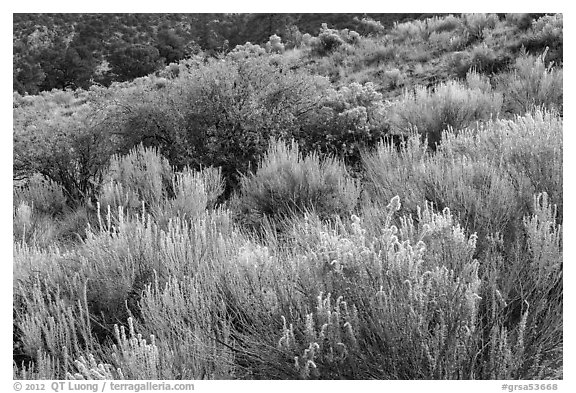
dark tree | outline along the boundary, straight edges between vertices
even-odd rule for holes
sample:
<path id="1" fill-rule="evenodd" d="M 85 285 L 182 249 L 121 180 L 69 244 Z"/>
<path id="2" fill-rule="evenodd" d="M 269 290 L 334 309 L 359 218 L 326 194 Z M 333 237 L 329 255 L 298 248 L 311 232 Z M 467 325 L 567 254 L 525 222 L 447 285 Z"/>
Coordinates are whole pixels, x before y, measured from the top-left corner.
<path id="1" fill-rule="evenodd" d="M 181 37 L 172 29 L 165 28 L 159 31 L 157 35 L 157 44 L 154 46 L 158 49 L 160 57 L 164 58 L 166 64 L 177 62 L 185 57 L 185 40 Z"/>
<path id="2" fill-rule="evenodd" d="M 116 49 L 108 59 L 113 73 L 117 75 L 119 80 L 129 80 L 147 75 L 158 69 L 161 64 L 159 51 L 154 46 L 137 44 Z"/>

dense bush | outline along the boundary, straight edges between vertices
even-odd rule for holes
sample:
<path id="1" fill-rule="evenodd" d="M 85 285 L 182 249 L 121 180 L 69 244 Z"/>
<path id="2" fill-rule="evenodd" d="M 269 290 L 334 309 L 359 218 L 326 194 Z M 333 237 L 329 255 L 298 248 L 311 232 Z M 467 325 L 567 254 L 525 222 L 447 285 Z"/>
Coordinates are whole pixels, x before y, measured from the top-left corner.
<path id="1" fill-rule="evenodd" d="M 187 168 L 181 172 L 176 172 L 173 178 L 172 189 L 174 196 L 173 198 L 164 200 L 160 207 L 161 215 L 166 219 L 173 217 L 192 219 L 201 215 L 207 209 L 214 209 L 219 197 L 224 191 L 224 182 L 221 176 L 221 169 L 210 167 L 197 172 Z"/>
<path id="2" fill-rule="evenodd" d="M 524 13 L 508 13 L 505 18 L 508 23 L 523 31 L 528 30 L 532 25 L 533 20 L 530 14 Z"/>
<path id="3" fill-rule="evenodd" d="M 556 64 L 562 64 L 563 60 L 563 14 L 544 15 L 533 22 L 531 29 L 527 31 L 525 35 L 521 36 L 520 40 L 520 44 L 532 54 L 537 55 L 548 49 L 549 52 L 547 60 Z"/>
<path id="4" fill-rule="evenodd" d="M 153 148 L 146 148 L 141 144 L 124 156 L 116 155 L 112 157 L 104 181 L 99 200 L 101 206 L 106 209 L 109 205 L 114 211 L 120 206 L 127 208 L 138 209 L 144 204 L 149 207 L 158 205 L 168 196 L 167 189 L 172 178 L 172 169 L 168 161 Z"/>
<path id="5" fill-rule="evenodd" d="M 458 82 L 451 81 L 439 85 L 433 90 L 423 87 L 417 87 L 414 93 L 406 92 L 402 99 L 392 104 L 390 115 L 392 126 L 392 131 L 399 134 L 408 134 L 411 130 L 415 130 L 428 139 L 429 146 L 433 147 L 440 142 L 442 131 L 450 127 L 457 130 L 473 125 L 474 122 L 486 120 L 496 116 L 501 111 L 502 103 L 502 94 L 489 91 L 483 91 L 477 88 L 470 88 L 465 84 Z"/>
<path id="6" fill-rule="evenodd" d="M 109 59 L 112 71 L 117 74 L 120 81 L 129 80 L 147 75 L 159 69 L 161 64 L 159 51 L 154 46 L 138 44 L 119 48 L 110 54 Z"/>
<path id="7" fill-rule="evenodd" d="M 326 24 L 322 24 L 322 27 L 318 36 L 313 38 L 310 43 L 313 51 L 319 56 L 323 56 L 328 54 L 345 43 L 337 30 L 328 28 Z"/>
<path id="8" fill-rule="evenodd" d="M 339 376 L 355 379 L 372 372 L 374 378 L 395 379 L 465 378 L 469 365 L 465 366 L 467 353 L 473 346 L 478 309 L 480 281 L 477 276 L 478 262 L 472 259 L 475 236 L 469 237 L 453 222 L 449 212 L 438 213 L 426 208 L 417 225 L 408 218 L 399 229 L 391 223 L 400 206 L 400 199 L 396 196 L 382 212 L 388 218 L 381 226 L 382 236 L 374 237 L 367 233 L 360 218 L 356 217 L 350 226 L 336 231 L 312 226 L 299 228 L 302 235 L 310 237 L 306 244 L 314 244 L 306 254 L 306 262 L 324 270 L 323 285 L 315 290 L 317 299 L 310 313 L 285 325 L 278 346 L 297 358 L 294 367 L 304 379 L 330 379 Z M 443 254 L 436 247 L 441 244 L 452 252 Z M 320 236 L 316 243 L 311 242 L 314 235 Z"/>
<path id="9" fill-rule="evenodd" d="M 268 52 L 277 53 L 283 53 L 285 50 L 285 45 L 281 42 L 281 38 L 275 34 L 271 36 L 269 40 L 266 44 L 266 48 Z"/>
<path id="10" fill-rule="evenodd" d="M 308 122 L 302 128 L 302 132 L 297 134 L 300 144 L 308 151 L 315 151 L 325 154 L 340 156 L 346 163 L 354 165 L 358 163 L 360 158 L 360 151 L 366 147 L 373 146 L 388 132 L 388 126 L 385 117 L 385 107 L 381 94 L 376 91 L 373 83 L 369 82 L 363 85 L 352 83 L 337 90 L 329 90 L 326 95 L 320 102 L 316 113 L 309 117 Z"/>
<path id="11" fill-rule="evenodd" d="M 407 213 L 415 213 L 417 206 L 429 201 L 439 208 L 449 207 L 459 215 L 460 221 L 470 231 L 485 235 L 498 232 L 506 235 L 508 243 L 518 234 L 515 230 L 523 216 L 531 214 L 532 196 L 540 191 L 546 191 L 555 205 L 562 207 L 562 121 L 555 115 L 538 112 L 511 121 L 499 120 L 489 122 L 478 129 L 445 132 L 442 143 L 435 154 L 431 154 L 414 134 L 399 151 L 391 144 L 381 144 L 374 153 L 365 156 L 366 174 L 369 182 L 367 189 L 375 200 L 388 199 L 395 195 L 401 195 Z"/>
<path id="12" fill-rule="evenodd" d="M 451 56 L 448 71 L 452 74 L 461 78 L 465 77 L 468 72 L 474 71 L 490 75 L 493 75 L 506 69 L 510 61 L 510 55 L 500 50 L 495 50 L 484 43 L 474 46 L 467 51 L 455 53 Z"/>
<path id="13" fill-rule="evenodd" d="M 382 25 L 380 21 L 377 21 L 370 18 L 363 18 L 360 20 L 357 18 L 354 19 L 359 21 L 359 27 L 360 27 L 359 31 L 362 35 L 367 36 L 378 36 L 384 34 L 386 30 L 384 26 Z"/>
<path id="14" fill-rule="evenodd" d="M 255 45 L 249 42 L 245 43 L 247 44 L 242 45 L 238 45 L 231 51 L 227 55 L 227 57 L 237 60 L 246 59 L 252 57 L 257 57 L 265 55 L 266 49 L 261 47 L 260 45 Z"/>
<path id="15" fill-rule="evenodd" d="M 532 56 L 525 53 L 516 60 L 512 73 L 500 75 L 500 81 L 504 94 L 506 110 L 513 113 L 522 114 L 530 111 L 535 107 L 551 110 L 556 110 L 562 113 L 563 109 L 563 70 L 550 65 L 546 66 L 546 60 L 547 50 L 541 56 Z"/>
<path id="16" fill-rule="evenodd" d="M 281 141 L 271 142 L 270 147 L 261 161 L 255 173 L 242 178 L 240 192 L 236 205 L 241 220 L 249 226 L 260 227 L 267 219 L 275 224 L 279 224 L 295 215 L 302 215 L 308 212 L 314 212 L 324 219 L 330 218 L 352 212 L 355 206 L 359 195 L 359 191 L 356 184 L 348 175 L 342 163 L 332 158 L 320 159 L 316 153 L 311 154 L 303 157 L 299 150 L 298 145 L 294 142 L 288 145 Z"/>
<path id="17" fill-rule="evenodd" d="M 428 34 L 425 22 L 418 20 L 408 22 L 400 23 L 395 23 L 393 30 L 391 32 L 392 37 L 394 37 L 395 42 L 402 43 L 409 41 L 416 41 L 421 39 Z"/>
<path id="18" fill-rule="evenodd" d="M 103 104 L 99 99 L 85 93 L 74 93 L 71 106 L 59 98 L 61 94 L 55 92 L 56 100 L 52 99 L 52 94 L 47 94 L 24 101 L 31 103 L 14 107 L 14 131 L 13 135 L 14 151 L 14 178 L 26 178 L 38 173 L 60 185 L 64 191 L 69 203 L 77 203 L 95 196 L 99 187 L 103 171 L 110 157 L 115 151 L 116 147 L 111 122 L 103 108 Z"/>
<path id="19" fill-rule="evenodd" d="M 515 117 L 512 121 L 501 120 L 489 122 L 478 130 L 467 130 L 458 134 L 447 132 L 444 141 L 439 150 L 448 157 L 466 156 L 470 161 L 491 160 L 494 164 L 498 163 L 500 170 L 507 174 L 512 181 L 516 193 L 516 197 L 524 215 L 531 214 L 532 196 L 544 190 L 553 204 L 559 207 L 558 213 L 559 223 L 562 223 L 563 189 L 563 123 L 561 117 L 554 113 L 536 111 L 535 113 Z"/>
<path id="20" fill-rule="evenodd" d="M 463 24 L 467 33 L 472 41 L 480 40 L 484 38 L 485 30 L 494 29 L 498 22 L 498 18 L 496 14 L 474 13 L 476 14 L 463 14 Z"/>
<path id="21" fill-rule="evenodd" d="M 38 175 L 30 177 L 23 185 L 14 188 L 13 205 L 17 206 L 22 202 L 29 204 L 32 209 L 40 214 L 52 217 L 57 217 L 63 214 L 66 209 L 66 198 L 61 186 L 52 180 L 47 180 Z"/>
<path id="22" fill-rule="evenodd" d="M 444 17 L 435 17 L 427 19 L 428 29 L 433 32 L 437 33 L 452 32 L 462 27 L 462 20 L 452 15 L 449 15 Z"/>

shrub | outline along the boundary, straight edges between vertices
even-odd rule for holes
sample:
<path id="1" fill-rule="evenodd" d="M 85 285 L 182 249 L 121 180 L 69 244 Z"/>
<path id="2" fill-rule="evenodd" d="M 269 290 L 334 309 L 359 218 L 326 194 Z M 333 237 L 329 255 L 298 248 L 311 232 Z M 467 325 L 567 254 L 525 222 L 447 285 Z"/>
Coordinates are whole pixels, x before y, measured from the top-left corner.
<path id="1" fill-rule="evenodd" d="M 13 241 L 25 244 L 32 244 L 40 246 L 49 246 L 57 237 L 57 228 L 51 217 L 37 213 L 33 210 L 31 206 L 22 200 L 13 210 Z"/>
<path id="2" fill-rule="evenodd" d="M 382 200 L 392 194 L 399 194 L 405 200 L 404 207 L 406 213 L 415 214 L 418 206 L 431 201 L 437 209 L 448 207 L 468 231 L 478 233 L 483 243 L 487 233 L 508 231 L 513 238 L 510 228 L 522 217 L 518 215 L 517 195 L 512 182 L 507 173 L 491 163 L 482 160 L 474 161 L 461 156 L 451 156 L 443 155 L 440 150 L 435 156 L 421 153 L 423 146 L 413 140 L 397 154 L 394 147 L 379 146 L 377 152 L 365 158 L 369 186 L 367 187 L 374 201 Z M 481 250 L 486 245 L 481 243 Z"/>
<path id="3" fill-rule="evenodd" d="M 344 29 L 339 32 L 340 37 L 347 43 L 352 45 L 356 45 L 360 42 L 361 38 L 360 34 L 353 30 L 345 29 Z"/>
<path id="4" fill-rule="evenodd" d="M 156 148 L 149 148 L 139 145 L 124 156 L 116 155 L 112 157 L 100 198 L 100 202 L 103 207 L 110 206 L 114 211 L 119 206 L 140 209 L 143 202 L 147 206 L 158 206 L 166 196 L 166 189 L 172 177 L 172 169 L 166 158 L 162 157 Z"/>
<path id="5" fill-rule="evenodd" d="M 298 136 L 301 146 L 308 152 L 316 151 L 325 154 L 337 155 L 348 164 L 354 165 L 358 163 L 361 149 L 375 145 L 379 139 L 383 137 L 388 130 L 384 114 L 385 108 L 381 93 L 377 92 L 373 83 L 369 82 L 363 85 L 353 83 L 343 86 L 337 90 L 330 90 L 320 102 L 318 111 L 309 118 L 309 122 L 302 129 Z"/>
<path id="6" fill-rule="evenodd" d="M 536 20 L 532 23 L 532 28 L 525 33 L 520 39 L 520 45 L 524 47 L 530 54 L 537 55 L 548 49 L 548 61 L 558 64 L 563 64 L 563 14 L 546 15 Z"/>
<path id="7" fill-rule="evenodd" d="M 285 28 L 283 36 L 284 36 L 286 43 L 284 48 L 289 49 L 301 48 L 303 45 L 303 35 L 299 29 L 296 25 L 290 25 Z"/>
<path id="8" fill-rule="evenodd" d="M 161 375 L 160 371 L 160 358 L 154 335 L 150 335 L 150 343 L 143 339 L 141 334 L 136 334 L 134 324 L 133 317 L 128 317 L 128 335 L 124 326 L 114 325 L 114 337 L 117 343 L 112 345 L 111 356 L 111 363 L 98 363 L 93 355 L 90 352 L 86 357 L 81 356 L 74 361 L 77 372 L 71 373 L 72 367 L 66 371 L 66 379 L 71 380 L 121 380 L 128 379 L 133 380 L 150 378 L 159 379 Z"/>
<path id="9" fill-rule="evenodd" d="M 500 79 L 501 88 L 504 92 L 505 107 L 507 111 L 517 114 L 524 114 L 531 111 L 535 107 L 543 108 L 549 110 L 556 110 L 562 113 L 563 109 L 563 70 L 560 68 L 556 68 L 551 65 L 545 66 L 545 59 L 547 52 L 545 51 L 542 55 L 535 57 L 525 53 L 516 60 L 513 73 L 501 76 Z"/>
<path id="10" fill-rule="evenodd" d="M 518 203 L 521 208 L 522 216 L 531 214 L 532 197 L 540 191 L 545 191 L 553 204 L 559 206 L 559 218 L 562 219 L 563 194 L 562 187 L 563 166 L 562 161 L 562 119 L 557 114 L 538 111 L 523 116 L 515 116 L 513 120 L 501 120 L 491 121 L 482 126 L 477 130 L 464 130 L 458 134 L 447 132 L 440 150 L 449 157 L 465 156 L 472 162 L 484 160 L 490 157 L 494 164 L 498 163 L 500 169 L 512 179 Z"/>
<path id="11" fill-rule="evenodd" d="M 384 74 L 387 80 L 387 88 L 393 90 L 402 87 L 406 81 L 406 75 L 397 68 L 393 68 L 384 72 Z"/>
<path id="12" fill-rule="evenodd" d="M 118 80 L 129 80 L 147 75 L 161 68 L 162 63 L 158 49 L 150 45 L 138 44 L 116 48 L 108 58 L 112 72 L 117 75 Z"/>
<path id="13" fill-rule="evenodd" d="M 380 22 L 370 18 L 365 17 L 360 20 L 356 17 L 353 19 L 359 23 L 359 29 L 361 34 L 365 36 L 379 36 L 384 34 L 386 30 L 384 26 Z"/>
<path id="14" fill-rule="evenodd" d="M 90 323 L 83 299 L 79 298 L 77 302 L 68 302 L 60 297 L 60 291 L 49 286 L 50 282 L 45 282 L 37 276 L 31 279 L 31 287 L 21 286 L 14 292 L 19 295 L 21 300 L 20 304 L 16 303 L 14 313 L 14 323 L 20 333 L 19 339 L 22 351 L 35 361 L 26 368 L 33 370 L 36 362 L 38 372 L 46 367 L 46 363 L 56 364 L 59 371 L 57 375 L 63 377 L 62 369 L 66 370 L 69 357 L 78 355 L 82 349 L 82 345 L 94 349 L 95 342 L 91 336 Z"/>
<path id="15" fill-rule="evenodd" d="M 440 154 L 438 156 L 431 158 L 423 174 L 423 185 L 425 189 L 425 197 L 439 208 L 449 207 L 458 217 L 460 222 L 471 232 L 477 232 L 482 239 L 489 233 L 508 233 L 512 238 L 513 234 L 510 229 L 519 217 L 516 194 L 512 180 L 495 165 L 482 160 L 476 161 L 471 161 L 463 157 L 451 159 Z"/>
<path id="16" fill-rule="evenodd" d="M 32 107 L 14 107 L 14 131 L 13 135 L 14 151 L 14 178 L 26 178 L 38 173 L 62 186 L 68 204 L 73 205 L 87 199 L 94 198 L 98 191 L 103 171 L 110 157 L 116 150 L 116 139 L 113 135 L 114 128 L 102 101 L 95 95 L 90 95 L 88 99 L 77 100 L 72 108 L 54 102 L 50 93 L 35 99 Z"/>
<path id="17" fill-rule="evenodd" d="M 509 55 L 504 53 L 500 50 L 495 50 L 484 42 L 464 52 L 457 52 L 450 55 L 448 63 L 448 72 L 460 78 L 464 78 L 469 71 L 474 71 L 486 74 L 495 74 L 506 68 L 511 60 Z"/>
<path id="18" fill-rule="evenodd" d="M 490 334 L 488 349 L 482 352 L 479 359 L 478 376 L 484 378 L 558 379 L 562 377 L 562 315 L 563 293 L 562 242 L 561 227 L 556 224 L 556 209 L 549 202 L 545 193 L 534 196 L 532 214 L 525 216 L 522 226 L 526 233 L 526 238 L 516 246 L 510 256 L 504 257 L 497 251 L 502 245 L 502 238 L 494 238 L 494 244 L 486 258 L 485 277 L 485 287 L 481 292 L 486 304 L 486 318 L 482 323 L 482 330 Z M 498 343 L 508 334 L 509 349 L 502 348 Z"/>
<path id="19" fill-rule="evenodd" d="M 364 177 L 365 182 L 364 189 L 369 200 L 377 204 L 373 207 L 366 201 L 365 209 L 370 210 L 374 208 L 378 211 L 381 206 L 376 201 L 387 201 L 397 195 L 402 197 L 404 213 L 416 213 L 415 208 L 419 205 L 423 205 L 425 198 L 425 189 L 422 185 L 422 172 L 420 168 L 424 166 L 430 157 L 427 146 L 418 135 L 413 134 L 397 147 L 391 140 L 381 141 L 373 151 L 366 151 L 362 157 L 365 170 Z"/>
<path id="20" fill-rule="evenodd" d="M 502 106 L 502 97 L 500 93 L 484 92 L 478 89 L 471 89 L 459 82 L 450 81 L 437 86 L 433 92 L 425 87 L 417 87 L 414 94 L 406 92 L 401 100 L 392 104 L 391 113 L 392 133 L 407 134 L 411 130 L 416 129 L 423 136 L 427 137 L 429 145 L 433 148 L 440 140 L 442 131 L 450 127 L 457 130 L 470 126 L 476 121 L 487 120 L 499 113 Z"/>
<path id="21" fill-rule="evenodd" d="M 489 29 L 494 29 L 498 23 L 498 19 L 497 15 L 493 14 L 475 13 L 477 14 L 463 14 L 463 22 L 465 29 L 472 41 L 481 40 L 484 38 L 484 30 Z"/>
<path id="22" fill-rule="evenodd" d="M 92 353 L 104 362 L 120 367 L 127 378 L 141 378 L 152 375 L 156 378 L 177 379 L 176 368 L 158 367 L 158 374 L 149 374 L 150 369 L 141 369 L 147 362 L 140 363 L 140 350 L 146 349 L 139 338 L 136 347 L 132 342 L 138 337 L 131 334 L 126 340 L 121 340 L 117 349 L 107 347 L 105 343 L 112 338 L 113 324 L 120 320 L 124 320 L 131 314 L 141 318 L 140 300 L 147 284 L 158 280 L 157 285 L 162 286 L 170 276 L 198 277 L 201 281 L 213 286 L 214 281 L 208 281 L 209 273 L 214 273 L 212 262 L 222 261 L 221 265 L 230 261 L 232 251 L 227 242 L 236 239 L 230 232 L 230 221 L 226 212 L 214 212 L 205 215 L 202 220 L 182 221 L 175 218 L 165 230 L 146 217 L 122 216 L 113 227 L 109 219 L 97 229 L 90 230 L 85 241 L 63 254 L 55 247 L 45 250 L 25 245 L 15 245 L 15 313 L 14 324 L 19 333 L 15 341 L 21 353 L 18 357 L 34 360 L 32 366 L 26 363 L 22 373 L 39 373 L 50 365 L 47 357 L 57 362 L 52 378 L 63 379 L 66 372 L 74 373 L 70 359 L 78 358 L 86 353 Z M 200 378 L 201 374 L 186 374 L 194 362 L 204 363 L 198 360 L 205 347 L 193 352 L 182 344 L 182 337 L 178 337 L 180 341 L 171 344 L 189 354 L 188 363 L 181 363 L 181 369 L 189 379 Z M 163 344 L 159 348 L 167 350 L 160 365 L 173 366 L 168 360 L 174 351 Z M 210 292 L 200 291 L 213 301 L 207 308 L 212 311 L 219 298 Z M 213 330 L 206 333 L 206 341 L 211 340 Z M 203 320 L 215 327 L 217 322 Z M 197 308 L 198 302 L 190 307 Z M 199 266 L 206 266 L 202 272 Z M 174 356 L 174 362 L 181 360 Z M 163 329 L 159 333 L 163 339 Z M 23 369 L 20 361 L 18 367 Z"/>
<path id="23" fill-rule="evenodd" d="M 79 206 L 64 216 L 61 220 L 57 222 L 57 240 L 65 244 L 77 244 L 86 238 L 86 232 L 91 225 L 95 225 L 97 221 L 97 217 L 93 208 L 85 206 Z"/>
<path id="24" fill-rule="evenodd" d="M 266 46 L 267 52 L 278 53 L 283 53 L 285 49 L 284 45 L 281 41 L 281 38 L 275 34 L 271 36 L 270 36 L 269 40 L 266 44 Z"/>
<path id="25" fill-rule="evenodd" d="M 517 28 L 522 31 L 528 30 L 532 25 L 533 20 L 530 14 L 524 13 L 507 13 L 506 16 L 506 22 Z"/>
<path id="26" fill-rule="evenodd" d="M 407 41 L 418 41 L 427 35 L 426 25 L 423 21 L 417 20 L 401 23 L 395 22 L 392 30 L 390 33 L 396 43 L 404 43 Z"/>
<path id="27" fill-rule="evenodd" d="M 157 281 L 146 287 L 141 300 L 143 320 L 147 328 L 153 330 L 157 339 L 157 350 L 160 355 L 153 371 L 163 379 L 198 379 L 202 378 L 217 379 L 230 378 L 234 373 L 235 368 L 233 352 L 229 349 L 232 344 L 231 336 L 232 328 L 226 318 L 224 303 L 220 301 L 216 285 L 220 284 L 219 273 L 220 267 L 211 266 L 213 272 L 208 272 L 202 267 L 191 276 L 178 278 L 172 276 L 164 286 Z M 215 263 L 220 266 L 220 260 Z"/>
<path id="28" fill-rule="evenodd" d="M 498 72 L 508 65 L 508 57 L 499 52 L 492 49 L 485 44 L 481 44 L 473 47 L 471 53 L 470 65 L 469 69 L 474 69 L 478 72 L 490 74 L 493 74 Z"/>
<path id="29" fill-rule="evenodd" d="M 261 47 L 260 45 L 254 44 L 248 42 L 243 45 L 238 45 L 231 51 L 226 56 L 232 59 L 238 60 L 262 56 L 266 54 L 266 49 Z"/>
<path id="30" fill-rule="evenodd" d="M 487 75 L 483 75 L 473 70 L 466 74 L 466 84 L 470 89 L 479 90 L 483 92 L 488 93 L 492 91 L 492 87 L 491 80 Z"/>
<path id="31" fill-rule="evenodd" d="M 379 65 L 385 63 L 391 62 L 398 59 L 399 57 L 400 46 L 392 43 L 384 45 L 380 45 L 368 40 L 362 41 L 361 47 L 363 50 L 363 61 L 366 66 L 370 66 Z"/>
<path id="32" fill-rule="evenodd" d="M 128 336 L 123 325 L 119 329 L 117 324 L 114 327 L 114 333 L 117 343 L 113 347 L 114 352 L 112 356 L 118 366 L 119 373 L 122 379 L 143 379 L 145 378 L 160 379 L 160 359 L 154 336 L 150 336 L 150 343 L 143 339 L 141 334 L 136 335 L 132 317 L 128 319 Z"/>
<path id="33" fill-rule="evenodd" d="M 256 172 L 241 179 L 241 185 L 240 194 L 236 203 L 236 208 L 243 222 L 250 227 L 260 227 L 267 218 L 274 223 L 279 224 L 294 215 L 302 215 L 308 211 L 314 211 L 324 219 L 349 212 L 355 207 L 359 192 L 355 183 L 348 175 L 342 163 L 337 160 L 330 158 L 321 159 L 315 153 L 302 157 L 297 144 L 293 141 L 289 146 L 279 140 L 271 143 L 269 149 L 261 161 Z"/>
<path id="34" fill-rule="evenodd" d="M 164 201 L 162 208 L 162 214 L 167 218 L 176 216 L 193 220 L 201 215 L 208 208 L 214 208 L 217 198 L 225 191 L 220 169 L 206 168 L 199 172 L 194 171 L 187 168 L 184 171 L 175 173 L 173 180 L 173 184 L 174 198 L 169 199 Z"/>
<path id="35" fill-rule="evenodd" d="M 490 121 L 476 129 L 444 132 L 443 141 L 434 154 L 427 152 L 415 134 L 399 150 L 391 143 L 379 145 L 376 151 L 364 157 L 367 183 L 366 189 L 374 202 L 396 195 L 402 196 L 406 213 L 415 213 L 417 206 L 429 200 L 438 208 L 450 207 L 467 230 L 480 234 L 479 248 L 483 251 L 487 248 L 486 235 L 498 232 L 504 234 L 509 246 L 522 235 L 517 228 L 521 226 L 522 217 L 531 214 L 532 197 L 537 190 L 546 190 L 554 204 L 562 205 L 562 131 L 561 121 L 556 115 L 538 113 L 516 118 L 512 121 L 502 120 Z"/>
<path id="36" fill-rule="evenodd" d="M 325 56 L 344 44 L 344 42 L 340 35 L 338 31 L 333 29 L 328 28 L 326 23 L 323 23 L 319 33 L 317 37 L 311 39 L 310 42 L 312 48 L 312 52 L 320 56 Z"/>
<path id="37" fill-rule="evenodd" d="M 435 17 L 426 19 L 427 28 L 433 33 L 439 33 L 452 32 L 462 27 L 462 20 L 452 15 L 449 15 L 444 17 Z"/>
<path id="38" fill-rule="evenodd" d="M 400 199 L 395 196 L 381 213 L 387 218 L 381 223 L 381 236 L 370 236 L 359 217 L 353 217 L 351 225 L 333 230 L 327 226 L 319 227 L 305 223 L 297 229 L 301 237 L 308 236 L 308 249 L 302 262 L 313 268 L 299 282 L 303 285 L 322 282 L 308 297 L 313 301 L 310 311 L 285 319 L 278 337 L 278 348 L 284 352 L 286 360 L 297 357 L 290 368 L 302 379 L 329 379 L 334 378 L 361 379 L 368 375 L 382 379 L 397 379 L 464 378 L 469 371 L 468 356 L 476 346 L 476 334 L 474 326 L 478 322 L 480 281 L 478 277 L 478 262 L 472 259 L 475 242 L 474 236 L 469 237 L 453 222 L 449 210 L 439 214 L 427 207 L 417 223 L 406 217 L 399 229 L 391 223 L 400 206 Z M 423 236 L 427 243 L 418 240 Z M 441 249 L 450 250 L 442 254 Z"/>
<path id="39" fill-rule="evenodd" d="M 48 179 L 44 179 L 38 175 L 34 175 L 23 186 L 14 188 L 13 204 L 16 206 L 23 202 L 27 203 L 35 212 L 41 215 L 45 215 L 51 217 L 58 217 L 62 215 L 66 209 L 66 199 L 62 187 L 52 180 Z"/>
<path id="40" fill-rule="evenodd" d="M 110 364 L 97 363 L 95 358 L 91 353 L 87 357 L 81 356 L 73 362 L 77 370 L 73 375 L 67 370 L 66 377 L 67 380 L 110 380 L 123 379 L 122 376 L 121 370 L 118 370 L 117 376 Z M 56 373 L 53 374 L 55 377 Z"/>
<path id="41" fill-rule="evenodd" d="M 450 32 L 444 31 L 442 32 L 432 32 L 429 37 L 428 41 L 430 45 L 434 48 L 438 50 L 450 52 L 457 51 L 461 51 L 467 46 L 466 37 L 462 35 L 455 35 Z"/>

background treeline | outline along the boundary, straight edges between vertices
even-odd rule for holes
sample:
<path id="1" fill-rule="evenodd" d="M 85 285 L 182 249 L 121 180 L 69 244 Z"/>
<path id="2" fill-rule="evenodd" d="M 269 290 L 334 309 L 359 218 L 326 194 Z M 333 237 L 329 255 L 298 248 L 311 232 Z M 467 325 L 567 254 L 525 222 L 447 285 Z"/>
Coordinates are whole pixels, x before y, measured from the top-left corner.
<path id="1" fill-rule="evenodd" d="M 373 19 L 358 17 L 356 29 L 320 25 L 315 33 L 301 33 L 292 46 L 284 35 L 272 34 L 261 45 L 246 42 L 210 56 L 202 51 L 132 80 L 82 88 L 56 89 L 33 95 L 13 92 L 14 188 L 13 192 L 14 264 L 14 378 L 35 379 L 205 379 L 227 378 L 250 379 L 557 379 L 563 376 L 563 236 L 563 15 L 465 14 L 413 20 L 388 27 Z"/>
<path id="2" fill-rule="evenodd" d="M 112 81 L 130 80 L 157 70 L 162 66 L 185 58 L 200 51 L 211 53 L 225 51 L 245 42 L 264 43 L 273 33 L 286 37 L 304 33 L 317 34 L 321 23 L 326 22 L 337 28 L 353 28 L 359 24 L 353 18 L 364 16 L 349 14 L 208 14 L 14 14 L 14 88 L 21 93 L 35 94 L 39 91 L 72 87 L 86 88 L 95 82 L 107 85 Z M 371 14 L 389 27 L 397 20 L 407 20 L 424 14 Z"/>
<path id="3" fill-rule="evenodd" d="M 113 81 L 130 80 L 157 70 L 162 66 L 188 57 L 201 51 L 208 55 L 225 52 L 247 42 L 262 44 L 273 34 L 280 35 L 288 46 L 298 45 L 300 35 L 307 33 L 317 36 L 322 22 L 338 30 L 347 28 L 362 32 L 360 19 L 368 17 L 378 21 L 388 30 L 394 23 L 433 16 L 430 14 L 206 14 L 13 14 L 13 44 L 14 52 L 13 77 L 14 89 L 21 93 L 36 94 L 40 91 L 67 88 L 87 88 L 96 82 L 107 86 Z"/>

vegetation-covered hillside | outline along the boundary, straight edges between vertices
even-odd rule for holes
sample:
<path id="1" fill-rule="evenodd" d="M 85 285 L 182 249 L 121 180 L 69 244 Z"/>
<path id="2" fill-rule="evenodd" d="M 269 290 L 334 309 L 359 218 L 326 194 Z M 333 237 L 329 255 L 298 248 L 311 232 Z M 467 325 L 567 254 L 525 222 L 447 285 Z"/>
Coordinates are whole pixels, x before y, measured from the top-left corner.
<path id="1" fill-rule="evenodd" d="M 273 33 L 282 36 L 289 46 L 295 46 L 303 33 L 317 34 L 322 21 L 337 29 L 349 28 L 356 29 L 360 25 L 359 18 L 366 16 L 374 18 L 387 27 L 392 27 L 393 23 L 419 17 L 424 18 L 426 14 L 209 14 L 13 14 L 14 48 L 14 89 L 22 93 L 35 94 L 40 91 L 67 88 L 86 88 L 95 83 L 108 85 L 113 81 L 129 80 L 146 75 L 172 62 L 178 61 L 204 50 L 207 56 L 233 49 L 237 45 L 249 42 L 263 45 Z"/>
<path id="2" fill-rule="evenodd" d="M 563 21 L 562 14 L 371 15 L 111 15 L 15 15 L 14 157 L 14 377 L 26 379 L 374 379 L 557 379 L 563 376 L 562 306 L 563 302 L 562 233 Z"/>

